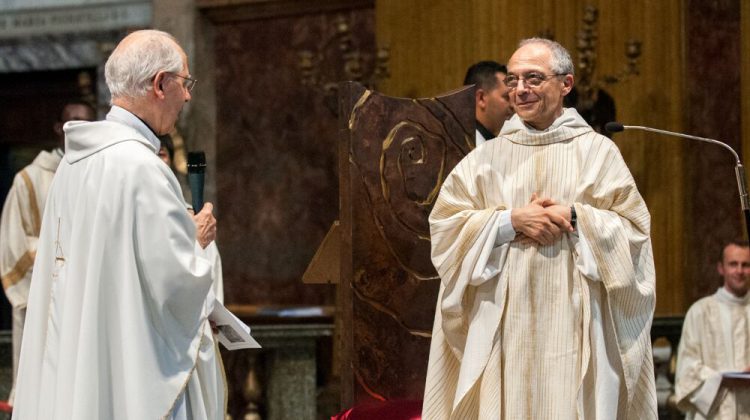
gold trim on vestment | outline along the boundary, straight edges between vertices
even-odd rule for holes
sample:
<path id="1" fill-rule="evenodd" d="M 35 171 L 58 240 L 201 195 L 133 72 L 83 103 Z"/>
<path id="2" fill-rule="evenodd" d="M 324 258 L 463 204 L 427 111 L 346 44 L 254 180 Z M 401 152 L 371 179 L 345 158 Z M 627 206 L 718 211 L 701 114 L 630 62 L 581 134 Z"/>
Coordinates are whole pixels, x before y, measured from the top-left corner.
<path id="1" fill-rule="evenodd" d="M 33 266 L 36 252 L 34 251 L 28 251 L 23 254 L 10 271 L 2 276 L 2 280 L 3 288 L 6 289 L 16 284 L 23 279 L 26 274 Z"/>
<path id="2" fill-rule="evenodd" d="M 222 356 L 221 355 L 218 341 L 216 339 L 217 335 L 215 333 L 212 337 L 213 339 L 216 356 L 218 360 L 224 387 L 223 410 L 224 418 L 226 418 L 228 413 L 228 392 L 229 388 L 224 365 Z"/>
<path id="3" fill-rule="evenodd" d="M 200 357 L 200 351 L 204 340 L 205 334 L 204 335 L 205 324 L 209 320 L 206 318 L 199 329 L 200 335 L 200 339 L 197 347 L 196 356 L 192 367 L 188 373 L 186 378 L 184 382 L 172 403 L 168 411 L 162 418 L 162 420 L 166 420 L 170 418 L 175 408 L 176 404 L 180 398 L 180 396 L 184 395 L 187 386 L 192 375 L 196 368 L 198 361 Z"/>
<path id="4" fill-rule="evenodd" d="M 40 233 L 41 225 L 41 216 L 38 204 L 36 198 L 35 190 L 32 182 L 26 170 L 22 170 L 20 174 L 28 190 L 29 194 L 29 203 L 33 222 L 32 229 L 34 236 L 39 237 Z"/>

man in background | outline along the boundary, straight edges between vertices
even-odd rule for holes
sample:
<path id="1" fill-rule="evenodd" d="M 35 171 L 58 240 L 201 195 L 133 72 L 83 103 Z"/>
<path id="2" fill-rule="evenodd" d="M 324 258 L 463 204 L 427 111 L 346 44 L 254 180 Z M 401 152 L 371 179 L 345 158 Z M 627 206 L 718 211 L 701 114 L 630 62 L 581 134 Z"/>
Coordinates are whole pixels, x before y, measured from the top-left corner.
<path id="1" fill-rule="evenodd" d="M 686 315 L 678 351 L 675 392 L 679 408 L 687 413 L 687 419 L 750 419 L 750 380 L 730 377 L 725 374 L 740 373 L 750 374 L 750 333 L 749 329 L 750 309 L 750 249 L 747 242 L 733 241 L 724 246 L 716 269 L 723 280 L 723 285 L 712 295 L 699 300 L 691 306 Z"/>
<path id="2" fill-rule="evenodd" d="M 210 202 L 194 217 L 187 212 L 179 183 L 170 169 L 157 156 L 160 146 L 159 136 L 172 132 L 196 82 L 190 73 L 187 56 L 174 37 L 162 31 L 141 30 L 130 33 L 117 45 L 105 64 L 105 77 L 113 102 L 104 122 L 70 122 L 65 125 L 66 152 L 50 189 L 42 224 L 30 293 L 13 416 L 19 419 L 127 420 L 132 419 L 224 419 L 225 385 L 208 317 L 214 307 L 210 262 L 202 252 L 217 235 Z"/>
<path id="3" fill-rule="evenodd" d="M 475 146 L 479 146 L 486 141 L 497 137 L 505 121 L 513 115 L 512 107 L 509 102 L 508 89 L 503 82 L 508 70 L 505 66 L 494 61 L 481 61 L 469 67 L 464 80 L 464 85 L 475 85 L 475 96 L 476 140 Z"/>
<path id="4" fill-rule="evenodd" d="M 95 120 L 95 113 L 91 105 L 81 101 L 69 101 L 63 106 L 60 114 L 53 128 L 58 146 L 53 150 L 40 152 L 33 162 L 16 174 L 5 201 L 0 219 L 0 275 L 5 293 L 12 307 L 13 377 L 13 387 L 7 402 L 12 405 L 13 401 L 16 378 L 29 290 L 39 234 L 48 191 L 53 178 L 64 153 L 64 138 L 63 125 L 72 120 L 91 121 Z"/>

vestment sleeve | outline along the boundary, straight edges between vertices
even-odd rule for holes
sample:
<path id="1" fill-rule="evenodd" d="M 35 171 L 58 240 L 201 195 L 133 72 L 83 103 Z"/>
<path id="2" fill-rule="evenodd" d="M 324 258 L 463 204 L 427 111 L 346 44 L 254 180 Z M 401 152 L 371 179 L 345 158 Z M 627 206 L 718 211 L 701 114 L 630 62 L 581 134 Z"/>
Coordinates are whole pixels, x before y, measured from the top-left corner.
<path id="1" fill-rule="evenodd" d="M 136 252 L 136 261 L 140 274 L 141 287 L 147 297 L 147 303 L 156 329 L 165 332 L 165 337 L 194 337 L 206 315 L 202 311 L 211 283 L 211 263 L 196 252 L 196 230 L 194 222 L 185 208 L 178 183 L 167 167 L 161 168 L 158 164 L 142 165 L 137 172 L 137 178 L 135 182 L 134 229 Z"/>
<path id="2" fill-rule="evenodd" d="M 216 300 L 223 304 L 224 302 L 223 275 L 221 259 L 218 248 L 215 241 L 212 241 L 204 250 L 197 241 L 195 247 L 196 253 L 212 263 L 212 277 L 213 281 L 212 285 L 212 289 L 215 296 Z"/>
<path id="3" fill-rule="evenodd" d="M 655 275 L 650 237 L 650 214 L 618 149 L 610 140 L 600 138 L 594 142 L 586 158 L 594 169 L 582 175 L 577 196 L 582 198 L 582 202 L 575 203 L 579 227 L 591 248 L 601 280 L 606 290 L 606 298 L 613 325 L 609 327 L 614 329 L 623 365 L 625 382 L 630 400 L 638 392 L 634 386 L 642 380 L 653 382 L 653 365 L 650 342 L 650 330 L 655 304 Z"/>
<path id="4" fill-rule="evenodd" d="M 430 216 L 431 248 L 432 261 L 440 276 L 444 289 L 441 300 L 438 304 L 442 313 L 443 327 L 447 340 L 457 354 L 462 354 L 468 331 L 468 308 L 464 307 L 466 300 L 464 296 L 467 291 L 481 285 L 498 274 L 502 269 L 509 245 L 506 243 L 498 247 L 496 243 L 500 222 L 500 213 L 504 206 L 493 208 L 482 208 L 476 200 L 482 194 L 475 191 L 480 183 L 475 180 L 474 163 L 473 158 L 477 154 L 470 154 L 457 165 L 443 183 L 440 193 Z"/>
<path id="5" fill-rule="evenodd" d="M 700 335 L 700 319 L 707 314 L 695 306 L 688 311 L 685 320 L 678 350 L 677 367 L 675 382 L 675 391 L 678 407 L 684 411 L 696 410 L 706 417 L 714 403 L 720 396 L 722 373 L 704 365 L 701 350 L 701 343 L 706 339 Z"/>

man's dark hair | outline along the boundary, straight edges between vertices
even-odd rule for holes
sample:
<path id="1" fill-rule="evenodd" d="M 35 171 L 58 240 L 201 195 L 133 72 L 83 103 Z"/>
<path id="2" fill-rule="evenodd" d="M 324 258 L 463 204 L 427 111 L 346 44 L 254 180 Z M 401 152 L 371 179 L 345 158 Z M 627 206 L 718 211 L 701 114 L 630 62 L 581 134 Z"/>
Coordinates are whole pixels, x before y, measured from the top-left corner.
<path id="1" fill-rule="evenodd" d="M 60 109 L 60 112 L 58 116 L 58 122 L 64 122 L 65 116 L 64 114 L 66 109 L 70 106 L 80 105 L 89 108 L 94 116 L 96 116 L 96 110 L 94 106 L 88 101 L 80 99 L 69 99 L 64 102 Z"/>
<path id="2" fill-rule="evenodd" d="M 468 68 L 464 81 L 464 85 L 468 85 L 475 84 L 478 89 L 480 88 L 486 91 L 494 89 L 498 84 L 496 76 L 497 72 L 507 74 L 507 70 L 506 66 L 494 61 L 481 61 Z"/>
<path id="3" fill-rule="evenodd" d="M 723 263 L 724 253 L 725 250 L 728 246 L 733 245 L 743 248 L 749 248 L 750 244 L 749 242 L 741 239 L 734 239 L 727 242 L 722 246 L 718 261 Z"/>

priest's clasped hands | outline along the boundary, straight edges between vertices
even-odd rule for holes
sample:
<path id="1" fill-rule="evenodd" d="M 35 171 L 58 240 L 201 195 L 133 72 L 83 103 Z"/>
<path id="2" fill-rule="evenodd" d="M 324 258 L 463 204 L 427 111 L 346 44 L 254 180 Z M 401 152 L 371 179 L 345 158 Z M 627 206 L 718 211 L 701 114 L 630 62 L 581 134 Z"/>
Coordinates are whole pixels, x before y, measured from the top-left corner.
<path id="1" fill-rule="evenodd" d="M 512 209 L 511 214 L 511 222 L 514 229 L 517 232 L 514 241 L 532 241 L 544 245 L 551 245 L 555 241 L 561 237 L 563 233 L 575 231 L 570 222 L 571 218 L 571 208 L 567 205 L 560 205 L 550 198 L 539 198 L 536 193 L 533 193 L 529 202 L 526 206 Z"/>

